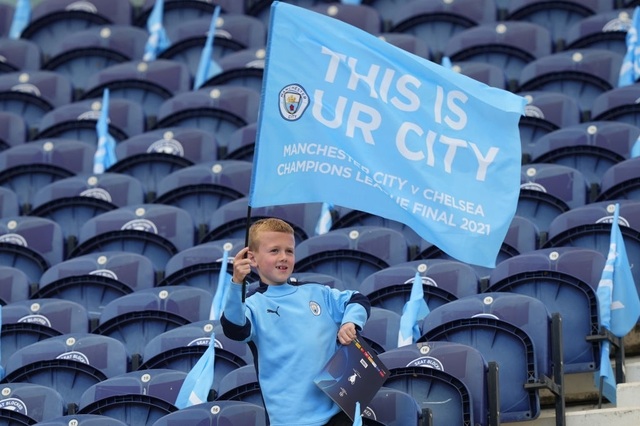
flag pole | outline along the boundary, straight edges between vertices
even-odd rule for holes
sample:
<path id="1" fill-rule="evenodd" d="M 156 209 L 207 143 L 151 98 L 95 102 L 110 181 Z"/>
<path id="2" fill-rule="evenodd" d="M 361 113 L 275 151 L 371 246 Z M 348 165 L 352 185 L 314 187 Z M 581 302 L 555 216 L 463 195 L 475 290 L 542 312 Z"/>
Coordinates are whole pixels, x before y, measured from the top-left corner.
<path id="1" fill-rule="evenodd" d="M 244 246 L 247 247 L 249 243 L 249 230 L 251 223 L 251 209 L 252 211 L 251 205 L 248 205 L 247 212 L 245 231 L 245 242 Z M 244 303 L 246 299 L 246 293 L 247 283 L 246 276 L 244 280 L 243 278 L 242 287 L 242 302 Z M 245 258 L 247 256 L 246 252 L 245 254 Z"/>

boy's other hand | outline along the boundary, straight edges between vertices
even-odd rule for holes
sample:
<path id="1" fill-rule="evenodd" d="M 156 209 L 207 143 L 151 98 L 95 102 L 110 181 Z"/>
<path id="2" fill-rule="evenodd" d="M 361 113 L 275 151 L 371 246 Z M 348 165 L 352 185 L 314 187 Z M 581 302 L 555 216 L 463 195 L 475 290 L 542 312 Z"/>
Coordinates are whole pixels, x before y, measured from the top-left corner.
<path id="1" fill-rule="evenodd" d="M 349 322 L 342 325 L 339 330 L 338 335 L 338 339 L 341 344 L 346 345 L 350 344 L 356 337 L 356 327 L 354 323 Z"/>
<path id="2" fill-rule="evenodd" d="M 232 282 L 237 284 L 241 284 L 244 280 L 247 275 L 251 272 L 251 260 L 247 256 L 249 249 L 247 246 L 238 252 L 234 258 L 233 263 L 233 271 Z"/>

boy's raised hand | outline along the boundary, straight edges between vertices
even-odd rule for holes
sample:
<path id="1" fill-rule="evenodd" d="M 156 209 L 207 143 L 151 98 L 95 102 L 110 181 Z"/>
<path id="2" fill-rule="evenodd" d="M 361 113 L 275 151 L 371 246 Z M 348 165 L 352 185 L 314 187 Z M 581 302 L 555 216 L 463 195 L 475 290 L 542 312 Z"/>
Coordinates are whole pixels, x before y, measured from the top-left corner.
<path id="1" fill-rule="evenodd" d="M 248 257 L 249 248 L 245 247 L 238 252 L 234 258 L 233 263 L 233 271 L 232 282 L 238 284 L 242 284 L 245 278 L 251 271 L 251 261 Z"/>

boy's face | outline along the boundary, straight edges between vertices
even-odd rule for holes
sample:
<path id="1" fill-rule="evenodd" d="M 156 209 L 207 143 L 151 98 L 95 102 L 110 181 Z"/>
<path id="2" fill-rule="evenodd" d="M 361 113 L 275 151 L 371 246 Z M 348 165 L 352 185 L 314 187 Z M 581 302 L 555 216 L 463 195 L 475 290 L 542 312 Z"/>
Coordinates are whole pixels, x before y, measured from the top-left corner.
<path id="1" fill-rule="evenodd" d="M 292 273 L 295 261 L 295 240 L 293 235 L 282 232 L 265 231 L 260 233 L 259 237 L 257 250 L 249 252 L 249 257 L 252 261 L 252 265 L 257 271 L 263 283 L 271 285 L 276 285 L 285 283 Z"/>

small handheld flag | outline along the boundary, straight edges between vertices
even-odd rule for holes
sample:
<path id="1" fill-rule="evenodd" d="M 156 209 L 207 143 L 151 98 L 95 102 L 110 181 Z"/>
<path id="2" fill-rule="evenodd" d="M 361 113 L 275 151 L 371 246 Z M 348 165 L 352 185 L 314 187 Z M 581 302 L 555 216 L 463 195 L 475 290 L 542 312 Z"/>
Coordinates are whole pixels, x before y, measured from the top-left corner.
<path id="1" fill-rule="evenodd" d="M 215 345 L 215 337 L 212 332 L 210 339 L 209 345 L 207 349 L 189 372 L 186 377 L 182 385 L 174 405 L 180 409 L 206 402 L 214 379 Z"/>
<path id="2" fill-rule="evenodd" d="M 24 29 L 26 28 L 30 21 L 31 15 L 31 6 L 29 0 L 17 0 L 16 5 L 11 25 L 9 32 L 9 38 L 14 39 L 19 39 Z"/>
<path id="3" fill-rule="evenodd" d="M 619 76 L 618 87 L 634 84 L 640 75 L 640 44 L 638 43 L 640 30 L 640 7 L 635 7 L 633 14 L 632 23 L 627 31 L 626 38 L 626 45 L 627 49 L 622 63 Z"/>
<path id="4" fill-rule="evenodd" d="M 411 294 L 409 300 L 405 303 L 401 317 L 400 324 L 400 328 L 398 338 L 398 347 L 409 345 L 416 342 L 420 335 L 420 330 L 419 323 L 429 314 L 429 308 L 424 298 L 424 294 L 422 286 L 422 280 L 419 273 L 416 271 L 411 290 Z"/>
<path id="5" fill-rule="evenodd" d="M 145 52 L 143 58 L 144 61 L 152 61 L 156 59 L 158 54 L 165 50 L 170 44 L 166 31 L 163 25 L 164 7 L 164 0 L 156 0 L 153 8 L 147 20 L 147 29 L 149 36 L 145 48 Z"/>
<path id="6" fill-rule="evenodd" d="M 229 284 L 231 278 L 227 270 L 229 251 L 224 249 L 224 251 L 219 274 L 216 291 L 214 295 L 211 308 L 210 319 L 213 320 L 220 320 L 225 302 Z"/>
<path id="7" fill-rule="evenodd" d="M 98 138 L 98 143 L 96 151 L 94 155 L 94 163 L 93 172 L 97 174 L 104 173 L 109 167 L 117 162 L 115 150 L 116 141 L 111 135 L 108 130 L 109 100 L 109 88 L 104 89 L 102 103 L 101 111 L 96 125 L 96 129 Z"/>
<path id="8" fill-rule="evenodd" d="M 205 45 L 201 53 L 197 72 L 194 81 L 194 85 L 193 89 L 196 90 L 200 88 L 205 81 L 221 72 L 222 70 L 215 60 L 212 59 L 213 47 L 213 43 L 215 36 L 216 23 L 220 13 L 220 7 L 219 5 L 215 7 L 206 39 Z"/>

